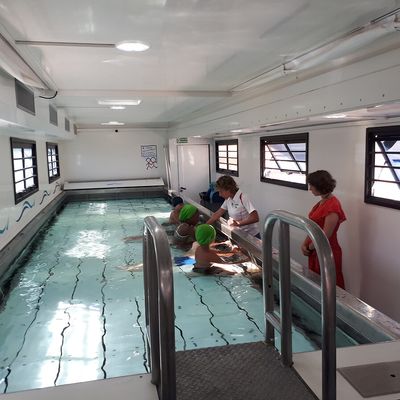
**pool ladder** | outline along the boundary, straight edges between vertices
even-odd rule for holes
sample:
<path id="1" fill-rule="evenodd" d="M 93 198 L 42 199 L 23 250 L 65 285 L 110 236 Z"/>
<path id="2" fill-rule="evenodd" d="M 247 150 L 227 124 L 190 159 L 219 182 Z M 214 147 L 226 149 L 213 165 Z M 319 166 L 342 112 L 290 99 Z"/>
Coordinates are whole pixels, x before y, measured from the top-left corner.
<path id="1" fill-rule="evenodd" d="M 145 318 L 147 333 L 148 354 L 150 354 L 151 382 L 156 385 L 160 400 L 176 400 L 176 373 L 175 350 L 174 303 L 173 278 L 171 254 L 168 239 L 165 231 L 158 223 L 155 217 L 149 216 L 144 219 L 143 259 L 145 307 Z"/>
<path id="2" fill-rule="evenodd" d="M 265 322 L 265 336 L 268 343 L 274 343 L 274 328 L 281 332 L 281 361 L 286 368 L 292 365 L 291 310 L 290 257 L 289 225 L 305 230 L 314 244 L 320 264 L 321 271 L 322 305 L 322 400 L 336 400 L 336 345 L 335 338 L 336 316 L 336 283 L 334 261 L 329 242 L 322 230 L 311 220 L 289 212 L 278 210 L 268 214 L 265 221 L 263 233 L 263 275 Z M 152 381 L 157 387 L 160 400 L 176 400 L 176 370 L 174 320 L 174 302 L 172 264 L 167 235 L 154 217 L 145 217 L 144 224 L 143 257 L 144 261 L 145 313 L 148 349 L 150 354 Z M 273 286 L 272 241 L 273 227 L 279 220 L 279 269 L 280 277 L 279 282 L 281 319 L 274 314 Z"/>
<path id="3" fill-rule="evenodd" d="M 322 298 L 321 302 L 322 326 L 322 400 L 336 400 L 336 274 L 333 256 L 329 242 L 325 234 L 315 222 L 301 216 L 282 210 L 277 210 L 268 214 L 265 221 L 263 233 L 263 281 L 266 341 L 270 343 L 274 343 L 274 328 L 281 332 L 281 360 L 284 366 L 289 366 L 293 365 L 292 356 L 292 323 L 291 300 L 290 253 L 290 224 L 306 232 L 313 243 L 318 257 L 321 273 L 321 284 Z M 272 250 L 272 234 L 275 222 L 279 220 L 279 273 L 280 311 L 281 319 L 274 314 Z"/>

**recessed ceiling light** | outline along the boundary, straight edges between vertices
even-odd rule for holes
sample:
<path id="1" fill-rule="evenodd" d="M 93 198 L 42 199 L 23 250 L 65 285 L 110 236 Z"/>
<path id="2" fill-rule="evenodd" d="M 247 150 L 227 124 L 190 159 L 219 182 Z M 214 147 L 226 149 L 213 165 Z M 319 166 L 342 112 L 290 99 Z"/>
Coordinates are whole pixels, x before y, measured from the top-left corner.
<path id="1" fill-rule="evenodd" d="M 348 116 L 345 114 L 330 114 L 332 115 L 328 115 L 323 118 L 325 118 L 332 119 L 336 119 L 345 118 Z"/>
<path id="2" fill-rule="evenodd" d="M 196 138 L 201 138 L 203 136 L 199 135 L 197 135 L 192 137 Z"/>
<path id="3" fill-rule="evenodd" d="M 129 99 L 125 100 L 98 100 L 98 104 L 100 105 L 113 106 L 135 106 L 141 104 L 141 101 L 143 100 L 137 99 Z"/>
<path id="4" fill-rule="evenodd" d="M 122 110 L 127 108 L 124 106 L 111 106 L 110 108 L 114 110 Z"/>
<path id="5" fill-rule="evenodd" d="M 129 52 L 133 51 L 138 52 L 142 52 L 147 50 L 151 47 L 149 45 L 145 43 L 140 41 L 136 41 L 126 40 L 115 44 L 115 47 L 120 50 Z"/>
<path id="6" fill-rule="evenodd" d="M 125 123 L 116 121 L 111 121 L 107 122 L 104 122 L 100 124 L 103 125 L 116 125 L 120 126 L 121 125 L 125 125 Z"/>
<path id="7" fill-rule="evenodd" d="M 229 131 L 232 133 L 241 133 L 245 130 L 241 129 L 234 129 Z"/>

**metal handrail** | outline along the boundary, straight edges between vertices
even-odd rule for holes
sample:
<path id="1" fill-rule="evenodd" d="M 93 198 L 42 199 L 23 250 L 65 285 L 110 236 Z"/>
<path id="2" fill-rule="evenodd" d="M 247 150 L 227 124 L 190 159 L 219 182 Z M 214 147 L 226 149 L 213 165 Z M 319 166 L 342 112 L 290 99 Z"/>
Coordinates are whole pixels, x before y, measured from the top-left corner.
<path id="1" fill-rule="evenodd" d="M 145 317 L 147 332 L 147 342 L 150 358 L 152 376 L 151 380 L 153 384 L 157 385 L 159 400 L 176 400 L 176 375 L 175 352 L 174 309 L 173 277 L 171 256 L 169 244 L 166 233 L 158 223 L 155 217 L 149 216 L 144 219 L 143 261 L 144 271 Z"/>
<path id="2" fill-rule="evenodd" d="M 263 280 L 266 342 L 274 343 L 274 328 L 281 332 L 281 351 L 283 365 L 292 366 L 291 327 L 292 322 L 291 309 L 289 224 L 306 232 L 313 243 L 319 260 L 321 273 L 322 299 L 322 399 L 327 400 L 336 400 L 336 339 L 335 335 L 336 323 L 336 277 L 335 266 L 332 251 L 327 237 L 318 225 L 307 218 L 282 210 L 277 210 L 268 214 L 265 221 L 263 233 Z M 272 236 L 274 225 L 278 219 L 280 223 L 279 241 L 280 299 L 280 319 L 274 313 L 272 251 Z"/>

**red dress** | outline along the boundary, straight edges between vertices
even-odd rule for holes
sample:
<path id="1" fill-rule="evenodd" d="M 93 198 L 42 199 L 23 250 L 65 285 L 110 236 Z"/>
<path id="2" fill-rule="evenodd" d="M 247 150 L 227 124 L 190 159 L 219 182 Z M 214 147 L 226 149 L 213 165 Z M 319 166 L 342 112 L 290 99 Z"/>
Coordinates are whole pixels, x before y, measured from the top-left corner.
<path id="1" fill-rule="evenodd" d="M 332 250 L 334 258 L 336 270 L 336 285 L 344 289 L 345 288 L 342 270 L 342 251 L 337 239 L 337 232 L 340 224 L 346 220 L 346 217 L 339 201 L 334 195 L 321 204 L 320 202 L 313 207 L 309 214 L 309 218 L 318 224 L 323 229 L 325 219 L 329 214 L 333 213 L 337 214 L 339 218 L 336 226 L 329 240 Z M 320 274 L 320 268 L 316 252 L 314 250 L 309 257 L 309 269 L 319 274 Z M 307 245 L 312 241 L 307 237 Z"/>

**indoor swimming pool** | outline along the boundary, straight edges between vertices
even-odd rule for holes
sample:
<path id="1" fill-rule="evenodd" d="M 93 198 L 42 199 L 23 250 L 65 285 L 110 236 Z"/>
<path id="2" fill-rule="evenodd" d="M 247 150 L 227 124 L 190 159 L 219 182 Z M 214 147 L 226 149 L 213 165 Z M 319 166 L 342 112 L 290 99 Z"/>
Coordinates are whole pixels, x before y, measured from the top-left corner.
<path id="1" fill-rule="evenodd" d="M 39 232 L 31 246 L 16 261 L 19 265 L 12 276 L 2 284 L 3 299 L 0 310 L 0 393 L 149 372 L 149 364 L 145 341 L 142 257 L 142 240 L 124 242 L 124 237 L 142 234 L 144 216 L 154 215 L 160 223 L 168 220 L 171 207 L 163 198 L 118 200 L 88 202 L 69 202 L 48 225 Z M 204 276 L 191 272 L 192 265 L 174 265 L 175 317 L 176 350 L 184 350 L 258 341 L 262 341 L 264 327 L 262 293 L 246 276 Z M 293 295 L 293 304 L 296 315 L 294 320 L 297 324 L 293 331 L 293 348 L 295 352 L 309 351 L 318 348 L 318 331 L 321 324 L 319 314 L 297 297 Z M 355 341 L 339 329 L 337 335 L 338 346 L 354 345 Z M 183 251 L 172 248 L 172 256 L 179 257 L 184 255 Z"/>

